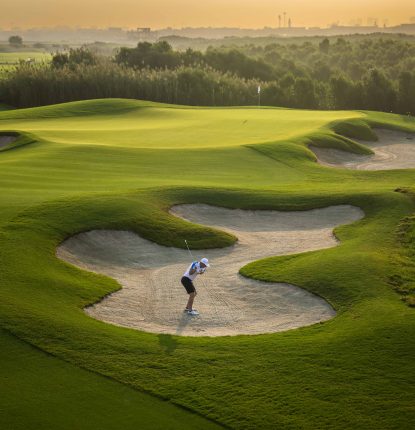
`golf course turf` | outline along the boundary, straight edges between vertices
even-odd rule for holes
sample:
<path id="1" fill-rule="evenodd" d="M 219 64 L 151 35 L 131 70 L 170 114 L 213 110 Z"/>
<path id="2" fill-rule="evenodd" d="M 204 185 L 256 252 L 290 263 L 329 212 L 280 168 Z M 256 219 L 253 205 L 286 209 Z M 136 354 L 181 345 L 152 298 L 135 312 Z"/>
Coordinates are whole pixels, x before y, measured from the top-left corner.
<path id="1" fill-rule="evenodd" d="M 31 389 L 36 400 L 43 378 L 47 388 L 53 390 L 53 379 L 59 372 L 72 389 L 55 392 L 53 403 L 63 409 L 50 415 L 42 428 L 64 428 L 68 391 L 84 404 L 86 383 L 102 391 L 93 408 L 106 407 L 121 389 L 127 406 L 119 404 L 117 414 L 131 416 L 122 428 L 134 428 L 142 415 L 142 428 L 182 428 L 189 423 L 200 428 L 223 425 L 235 428 L 409 429 L 415 427 L 414 344 L 415 329 L 413 248 L 415 202 L 412 192 L 415 170 L 362 171 L 320 166 L 308 145 L 329 147 L 368 155 L 372 151 L 352 138 L 375 139 L 376 127 L 415 132 L 415 118 L 375 112 L 331 112 L 265 108 L 191 108 L 128 100 L 109 99 L 78 102 L 29 109 L 0 111 L 0 133 L 18 133 L 18 139 L 0 152 L 1 209 L 0 214 L 0 326 L 5 330 L 0 337 L 9 365 L 0 369 L 0 379 L 9 378 L 0 390 L 1 428 L 12 428 L 18 418 L 10 405 L 19 401 L 15 391 Z M 195 249 L 230 246 L 237 239 L 232 235 L 174 217 L 167 212 L 172 205 L 198 203 L 244 209 L 304 210 L 345 204 L 362 208 L 365 218 L 334 230 L 341 245 L 330 249 L 264 259 L 241 268 L 241 274 L 260 280 L 295 284 L 321 296 L 335 308 L 338 316 L 324 323 L 285 332 L 253 336 L 193 338 L 151 334 L 107 324 L 88 317 L 82 309 L 121 287 L 113 279 L 81 270 L 56 258 L 56 246 L 75 233 L 97 229 L 130 230 L 162 245 L 184 248 L 184 236 Z M 23 354 L 31 354 L 33 385 L 17 371 Z M 18 410 L 21 428 L 28 428 L 33 418 L 33 404 Z M 113 420 L 95 420 L 96 428 L 115 428 Z M 76 395 L 76 384 L 84 396 Z M 45 402 L 53 402 L 43 393 Z"/>

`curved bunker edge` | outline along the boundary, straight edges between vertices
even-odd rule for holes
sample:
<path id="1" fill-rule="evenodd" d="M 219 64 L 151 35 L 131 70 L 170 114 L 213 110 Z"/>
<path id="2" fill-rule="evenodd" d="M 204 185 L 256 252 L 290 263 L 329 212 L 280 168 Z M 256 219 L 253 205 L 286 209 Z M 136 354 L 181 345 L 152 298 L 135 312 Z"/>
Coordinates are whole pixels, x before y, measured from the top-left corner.
<path id="1" fill-rule="evenodd" d="M 274 211 L 250 211 L 226 209 L 210 206 L 210 211 L 239 211 L 239 222 L 243 222 L 248 211 L 252 217 L 248 222 L 257 226 L 259 215 L 267 225 L 268 232 L 255 231 L 231 230 L 241 240 L 235 245 L 221 249 L 206 250 L 214 264 L 211 270 L 211 276 L 202 285 L 198 284 L 200 318 L 193 318 L 183 315 L 183 304 L 186 299 L 180 278 L 189 261 L 188 250 L 164 247 L 144 239 L 134 233 L 125 231 L 94 230 L 73 236 L 60 244 L 56 252 L 57 257 L 82 269 L 106 275 L 116 280 L 123 288 L 104 297 L 83 309 L 89 316 L 116 325 L 153 333 L 192 336 L 217 336 L 271 333 L 310 325 L 331 319 L 336 315 L 334 308 L 324 299 L 302 288 L 284 283 L 271 283 L 252 280 L 239 274 L 240 267 L 255 260 L 270 256 L 291 254 L 336 246 L 338 242 L 333 233 L 333 227 L 361 219 L 364 215 L 360 208 L 345 205 L 307 211 L 286 212 Z M 282 223 L 279 231 L 272 233 L 272 220 L 278 214 Z M 308 216 L 317 229 L 310 231 L 303 225 Z M 208 205 L 183 205 L 195 213 L 195 207 Z M 177 217 L 177 206 L 173 206 L 169 211 Z M 208 225 L 227 231 L 226 227 L 219 225 Z M 307 309 L 314 309 L 315 315 L 307 315 Z M 270 238 L 268 246 L 263 246 L 263 239 Z M 228 219 L 235 219 L 235 212 L 232 212 Z M 221 279 L 221 286 L 214 280 Z M 325 214 L 326 224 L 321 214 Z"/>

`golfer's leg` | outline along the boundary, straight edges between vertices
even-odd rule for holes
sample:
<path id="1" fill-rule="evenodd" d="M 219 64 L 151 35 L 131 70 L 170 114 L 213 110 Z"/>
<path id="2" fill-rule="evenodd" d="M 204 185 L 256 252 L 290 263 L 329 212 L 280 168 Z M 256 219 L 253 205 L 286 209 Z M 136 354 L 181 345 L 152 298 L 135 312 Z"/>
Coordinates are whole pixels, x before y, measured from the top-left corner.
<path id="1" fill-rule="evenodd" d="M 189 294 L 189 298 L 188 301 L 186 308 L 190 310 L 192 309 L 194 298 L 196 294 L 197 293 L 193 292 Z"/>

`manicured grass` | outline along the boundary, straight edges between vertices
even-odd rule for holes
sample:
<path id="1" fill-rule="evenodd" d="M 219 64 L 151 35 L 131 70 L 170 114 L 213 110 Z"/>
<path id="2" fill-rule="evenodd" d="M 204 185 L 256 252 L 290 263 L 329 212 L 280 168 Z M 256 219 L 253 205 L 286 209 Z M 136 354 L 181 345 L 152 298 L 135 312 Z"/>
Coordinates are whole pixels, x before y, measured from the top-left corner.
<path id="1" fill-rule="evenodd" d="M 113 110 L 113 103 L 108 104 L 93 102 L 93 115 L 83 115 L 87 103 L 80 102 L 70 103 L 72 115 L 61 117 L 62 106 L 57 105 L 55 110 L 50 106 L 43 110 L 33 109 L 27 110 L 27 114 L 22 118 L 19 111 L 13 111 L 1 118 L 3 127 L 36 133 L 38 137 L 60 143 L 81 145 L 104 145 L 116 147 L 159 149 L 227 147 L 289 139 L 309 134 L 332 121 L 363 117 L 362 113 L 350 112 L 303 111 L 298 116 L 298 111 L 289 109 L 263 109 L 259 116 L 257 108 L 194 109 L 165 106 L 152 103 L 143 104 L 132 101 L 119 100 L 117 111 Z"/>
<path id="2" fill-rule="evenodd" d="M 25 61 L 31 59 L 38 63 L 39 62 L 47 62 L 51 60 L 51 55 L 48 53 L 36 51 L 25 51 L 21 51 L 11 52 L 0 52 L 0 69 L 4 65 L 10 65 L 17 64 L 21 61 Z"/>
<path id="3" fill-rule="evenodd" d="M 49 62 L 52 58 L 50 54 L 44 52 L 34 51 L 20 51 L 16 52 L 0 52 L 0 79 L 8 72 L 13 71 L 19 63 L 21 61 L 26 61 L 31 58 L 36 63 Z"/>
<path id="4" fill-rule="evenodd" d="M 164 429 L 201 428 L 213 429 L 221 427 L 194 415 L 189 419 L 189 413 L 161 400 L 156 399 L 112 380 L 78 368 L 41 351 L 0 330 L 0 428 L 5 429 L 21 430 L 34 429 L 89 429 L 93 428 L 104 429 Z"/>
<path id="5" fill-rule="evenodd" d="M 374 138 L 368 123 L 415 131 L 414 119 L 372 112 L 317 112 L 280 109 L 233 108 L 225 109 L 176 107 L 129 100 L 101 100 L 22 110 L 0 112 L 0 131 L 21 131 L 23 145 L 0 153 L 0 245 L 1 277 L 0 325 L 24 340 L 72 364 L 49 357 L 57 367 L 65 366 L 67 376 L 73 374 L 73 389 L 83 385 L 79 366 L 164 398 L 233 428 L 277 428 L 372 429 L 411 428 L 415 426 L 414 354 L 415 313 L 394 290 L 397 278 L 410 282 L 413 270 L 408 261 L 408 248 L 412 243 L 411 228 L 405 230 L 406 241 L 402 241 L 402 221 L 415 213 L 415 202 L 408 193 L 394 192 L 396 188 L 411 187 L 415 178 L 414 170 L 365 172 L 320 167 L 307 147 L 310 143 L 335 147 L 357 152 L 369 152 L 349 138 Z M 192 244 L 199 248 L 231 245 L 235 237 L 173 218 L 166 211 L 172 204 L 201 202 L 229 207 L 298 210 L 340 204 L 353 204 L 365 210 L 365 219 L 335 231 L 342 244 L 332 249 L 253 262 L 240 270 L 242 274 L 264 280 L 292 282 L 322 296 L 338 310 L 338 316 L 329 322 L 283 333 L 266 335 L 213 338 L 189 338 L 155 335 L 113 326 L 87 317 L 82 308 L 119 287 L 113 280 L 75 268 L 55 258 L 56 245 L 72 234 L 94 228 L 130 229 L 165 246 L 183 246 L 183 236 L 192 237 Z M 142 403 L 150 415 L 159 410 L 157 422 L 161 429 L 167 414 L 145 395 Z M 29 403 L 22 413 L 22 422 L 30 422 L 32 407 Z M 24 382 L 16 376 L 15 385 L 27 389 L 39 382 Z M 114 387 L 102 389 L 104 403 L 113 396 Z M 47 426 L 60 429 L 58 415 Z M 65 403 L 66 396 L 59 393 L 53 401 Z M 43 374 L 34 368 L 33 375 L 41 382 Z M 9 354 L 20 360 L 23 353 L 15 350 Z M 48 404 L 47 390 L 39 402 Z M 129 388 L 126 397 L 137 395 Z M 97 375 L 95 384 L 105 384 Z M 195 419 L 188 411 L 186 420 Z"/>

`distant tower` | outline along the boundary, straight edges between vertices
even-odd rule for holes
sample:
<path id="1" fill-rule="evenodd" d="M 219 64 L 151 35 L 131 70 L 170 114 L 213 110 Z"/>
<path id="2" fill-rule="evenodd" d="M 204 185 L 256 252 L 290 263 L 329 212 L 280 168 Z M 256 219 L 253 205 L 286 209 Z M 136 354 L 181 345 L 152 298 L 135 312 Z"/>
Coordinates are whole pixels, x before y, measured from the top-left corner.
<path id="1" fill-rule="evenodd" d="M 292 22 L 291 23 L 291 18 L 289 18 L 288 21 L 288 27 L 291 28 Z"/>
<path id="2" fill-rule="evenodd" d="M 283 25 L 285 29 L 286 26 L 286 12 L 283 12 L 284 19 L 283 20 Z"/>
<path id="3" fill-rule="evenodd" d="M 278 15 L 279 24 L 279 28 L 281 28 L 281 15 Z"/>

